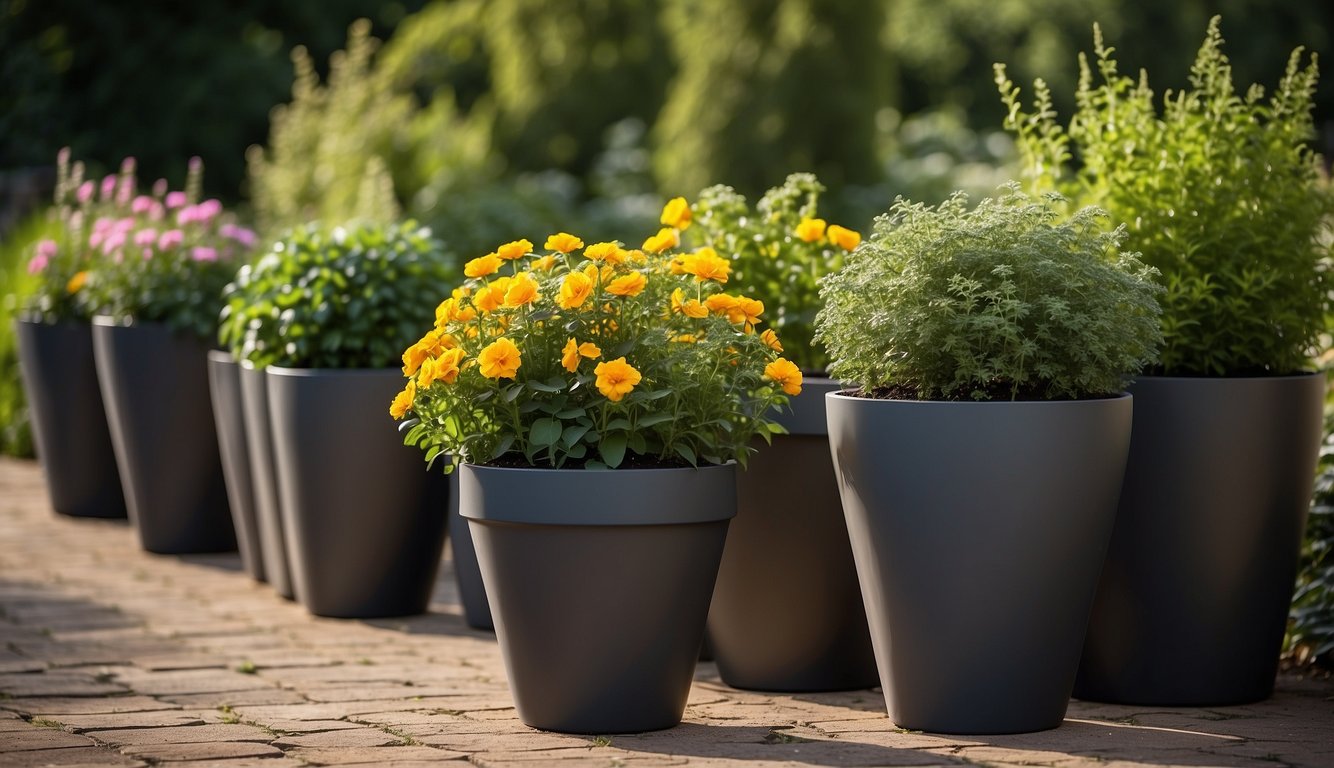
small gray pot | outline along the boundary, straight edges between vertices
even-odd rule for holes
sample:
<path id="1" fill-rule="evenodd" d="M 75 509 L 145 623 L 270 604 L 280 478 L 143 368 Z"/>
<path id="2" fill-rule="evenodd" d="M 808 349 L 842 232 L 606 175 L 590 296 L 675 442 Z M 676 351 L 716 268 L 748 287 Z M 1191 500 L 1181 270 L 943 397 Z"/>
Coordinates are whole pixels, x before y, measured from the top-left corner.
<path id="1" fill-rule="evenodd" d="M 1135 400 L 1134 433 L 1118 517 L 1090 624 L 1074 695 L 1081 699 L 1159 706 L 1218 706 L 1259 701 L 1273 692 L 1321 438 L 1325 379 L 1323 374 L 1260 378 L 1200 378 L 1142 377 L 1130 388 Z"/>
<path id="2" fill-rule="evenodd" d="M 729 520 L 735 513 L 735 466 L 730 464 L 705 468 L 590 471 L 570 469 L 513 469 L 465 465 L 460 468 L 460 508 L 471 529 L 519 719 L 533 727 L 561 732 L 603 734 L 665 729 L 680 723 L 690 688 Z"/>
<path id="3" fill-rule="evenodd" d="M 122 327 L 109 317 L 95 317 L 92 328 L 97 375 L 106 408 L 109 430 L 130 516 L 145 550 L 161 554 L 203 553 L 235 550 L 236 540 L 228 505 L 208 387 L 207 344 L 199 339 L 173 332 L 164 325 L 145 323 Z"/>
<path id="4" fill-rule="evenodd" d="M 404 443 L 387 408 L 404 381 L 398 369 L 345 370 L 270 367 L 266 369 L 275 462 L 292 578 L 299 601 L 314 615 L 347 618 L 368 618 L 417 614 L 427 610 L 446 538 L 449 482 L 443 471 L 428 471 L 419 450 Z"/>
<path id="5" fill-rule="evenodd" d="M 240 368 L 229 351 L 211 350 L 208 354 L 209 387 L 230 511 L 244 568 L 257 581 L 265 581 L 263 560 L 261 555 L 259 534 L 255 513 L 252 479 L 241 398 L 239 373 Z"/>
<path id="6" fill-rule="evenodd" d="M 86 323 L 48 324 L 18 320 L 14 322 L 23 384 L 35 443 L 53 508 L 58 513 L 75 517 L 125 518 L 125 503 L 96 374 L 91 327 Z"/>
<path id="7" fill-rule="evenodd" d="M 240 365 L 240 387 L 245 426 L 245 433 L 253 487 L 255 516 L 258 526 L 260 550 L 267 581 L 281 597 L 294 600 L 296 593 L 291 573 L 288 538 L 281 508 L 275 464 L 267 380 L 264 370 L 243 361 Z"/>
<path id="8" fill-rule="evenodd" d="M 790 433 L 774 437 L 771 445 L 759 444 L 746 469 L 738 473 L 738 509 L 728 534 L 708 622 L 708 637 L 722 680 L 733 687 L 769 691 L 831 691 L 874 687 L 879 679 L 830 452 L 825 411 L 825 395 L 841 386 L 828 378 L 806 378 L 801 394 L 791 399 L 791 410 L 777 417 Z"/>
<path id="9" fill-rule="evenodd" d="M 1063 719 L 1074 680 L 1090 608 L 1114 519 L 1130 436 L 1132 405 L 1130 396 L 1098 400 L 1042 402 L 931 402 L 876 400 L 829 394 L 827 400 L 831 447 L 889 716 L 903 728 L 944 733 L 1016 733 L 1056 728 Z"/>
<path id="10" fill-rule="evenodd" d="M 451 474 L 448 535 L 457 585 L 467 625 L 475 629 L 493 631 L 494 625 L 468 522 L 461 515 L 459 509 L 458 480 L 458 470 Z"/>

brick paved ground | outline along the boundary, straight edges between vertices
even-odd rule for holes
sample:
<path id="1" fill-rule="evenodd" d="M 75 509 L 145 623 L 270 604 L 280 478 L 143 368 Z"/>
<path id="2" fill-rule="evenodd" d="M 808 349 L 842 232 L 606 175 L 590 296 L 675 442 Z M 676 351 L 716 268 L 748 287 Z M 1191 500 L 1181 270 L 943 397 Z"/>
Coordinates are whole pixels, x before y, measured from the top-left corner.
<path id="1" fill-rule="evenodd" d="M 720 684 L 712 664 L 700 664 L 684 725 L 668 731 L 602 739 L 551 734 L 524 727 L 514 716 L 495 639 L 464 626 L 447 561 L 429 615 L 404 620 L 340 621 L 313 618 L 241 573 L 237 556 L 164 557 L 142 553 L 125 523 L 64 519 L 50 512 L 35 464 L 0 459 L 0 766 L 133 766 L 191 760 L 195 766 L 416 765 L 449 761 L 479 765 L 714 766 L 875 766 L 1041 765 L 1055 768 L 1153 766 L 1334 766 L 1334 683 L 1284 676 L 1273 700 L 1252 706 L 1197 710 L 1121 707 L 1073 703 L 1064 726 L 1051 732 L 1011 737 L 948 737 L 902 732 L 887 721 L 879 691 L 797 696 L 738 692 Z"/>

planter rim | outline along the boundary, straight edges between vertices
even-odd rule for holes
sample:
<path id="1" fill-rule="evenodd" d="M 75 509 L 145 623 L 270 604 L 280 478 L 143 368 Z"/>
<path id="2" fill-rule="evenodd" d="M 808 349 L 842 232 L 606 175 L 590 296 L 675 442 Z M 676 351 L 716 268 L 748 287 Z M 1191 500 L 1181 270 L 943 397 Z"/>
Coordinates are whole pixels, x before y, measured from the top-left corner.
<path id="1" fill-rule="evenodd" d="M 1073 400 L 1027 400 L 1011 401 L 1007 400 L 981 401 L 906 400 L 857 397 L 843 394 L 838 391 L 827 393 L 826 398 L 830 401 L 841 401 L 875 403 L 902 408 L 960 407 L 985 408 L 1009 407 L 1013 408 L 1032 407 L 1070 407 L 1093 404 L 1115 402 L 1126 399 L 1133 399 L 1132 393 L 1124 392 L 1108 397 Z"/>
<path id="2" fill-rule="evenodd" d="M 461 485 L 480 488 L 485 476 L 496 498 L 491 502 L 460 508 L 464 518 L 481 522 L 511 523 L 556 526 L 633 526 L 705 523 L 729 520 L 736 515 L 735 494 L 736 461 L 724 464 L 699 467 L 646 468 L 590 471 L 574 469 L 492 467 L 465 463 L 459 468 Z M 560 517 L 553 517 L 545 506 L 530 504 L 523 477 L 540 480 L 547 484 L 546 492 L 554 498 L 582 500 L 578 509 L 564 511 Z M 686 494 L 677 493 L 679 505 L 667 501 L 667 495 L 650 492 L 653 483 L 676 489 L 684 484 L 689 490 Z M 719 494 L 727 496 L 727 504 L 710 504 Z"/>
<path id="3" fill-rule="evenodd" d="M 1261 376 L 1250 375 L 1232 376 L 1190 376 L 1146 374 L 1134 377 L 1131 383 L 1143 380 L 1148 381 L 1156 381 L 1227 382 L 1248 381 L 1257 382 L 1302 379 L 1328 374 L 1327 370 L 1317 370 L 1315 371 L 1304 371 L 1296 373 Z"/>
<path id="4" fill-rule="evenodd" d="M 210 349 L 207 354 L 208 359 L 213 362 L 240 364 L 229 351 L 224 350 Z"/>
<path id="5" fill-rule="evenodd" d="M 364 368 L 305 368 L 281 366 L 271 364 L 260 369 L 271 375 L 277 375 L 291 377 L 317 377 L 334 375 L 353 376 L 382 376 L 390 371 L 402 377 L 401 369 L 394 367 Z M 247 365 L 254 370 L 255 366 L 247 361 L 242 365 Z"/>

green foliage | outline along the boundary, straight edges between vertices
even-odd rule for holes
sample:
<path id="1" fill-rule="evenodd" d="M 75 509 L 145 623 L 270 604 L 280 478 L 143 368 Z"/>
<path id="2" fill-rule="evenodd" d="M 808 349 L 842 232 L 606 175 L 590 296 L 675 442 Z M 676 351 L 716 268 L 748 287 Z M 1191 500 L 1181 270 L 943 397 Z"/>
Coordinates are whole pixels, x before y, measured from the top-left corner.
<path id="1" fill-rule="evenodd" d="M 833 377 L 860 384 L 864 394 L 928 399 L 1057 399 L 1108 396 L 1122 390 L 1128 378 L 1153 361 L 1161 337 L 1152 271 L 1134 255 L 1120 250 L 1124 230 L 1105 231 L 1103 211 L 1087 207 L 1061 222 L 1054 194 L 1036 203 L 1012 183 L 1001 198 L 984 200 L 971 212 L 962 193 L 933 208 L 900 199 L 888 214 L 877 219 L 872 237 L 847 257 L 844 268 L 820 281 L 825 307 L 817 318 L 816 340 L 828 347 Z"/>
<path id="2" fill-rule="evenodd" d="M 1216 16 L 1191 68 L 1190 89 L 1167 94 L 1160 114 L 1145 74 L 1137 81 L 1122 75 L 1095 25 L 1097 83 L 1087 59 L 1081 55 L 1077 110 L 1066 130 L 1057 123 L 1048 88 L 1039 80 L 1032 112 L 1025 112 L 1003 66 L 997 65 L 997 83 L 1010 114 L 1005 125 L 1016 134 L 1028 175 L 1039 188 L 1061 187 L 1079 200 L 1103 206 L 1129 229 L 1130 243 L 1162 274 L 1164 285 L 1162 370 L 1175 375 L 1284 375 L 1308 368 L 1331 310 L 1328 264 L 1332 252 L 1325 218 L 1334 213 L 1334 197 L 1319 176 L 1319 162 L 1308 144 L 1314 137 L 1312 102 L 1318 73 L 1315 58 L 1302 68 L 1302 48 L 1293 51 L 1276 92 L 1266 101 L 1261 87 L 1253 85 L 1243 97 L 1236 92 Z M 1070 172 L 1070 154 L 1078 155 L 1080 167 Z"/>
<path id="3" fill-rule="evenodd" d="M 805 371 L 823 371 L 827 364 L 827 354 L 813 342 L 815 319 L 821 305 L 818 280 L 841 266 L 845 248 L 829 240 L 823 226 L 811 229 L 809 241 L 797 234 L 802 221 L 818 220 L 819 198 L 825 187 L 811 174 L 791 174 L 782 185 L 769 190 L 752 211 L 745 198 L 730 187 L 719 185 L 703 189 L 693 207 L 693 225 L 686 235 L 695 245 L 711 247 L 733 261 L 728 290 L 763 301 L 769 321 L 781 338 L 786 355 Z"/>
<path id="4" fill-rule="evenodd" d="M 791 168 L 813 171 L 833 187 L 878 181 L 874 144 L 876 111 L 889 104 L 888 68 L 893 64 L 878 45 L 885 5 L 837 0 L 751 0 L 725 3 L 706 0 L 684 0 L 667 4 L 662 17 L 679 70 L 670 87 L 655 127 L 655 171 L 662 189 L 670 195 L 689 193 L 724 178 L 744 194 L 753 195 L 779 183 Z"/>
<path id="5" fill-rule="evenodd" d="M 528 240 L 509 243 L 466 265 L 470 278 L 438 307 L 436 324 L 402 354 L 407 384 L 390 409 L 396 418 L 413 413 L 405 440 L 424 448 L 427 460 L 486 463 L 499 460 L 526 466 L 612 468 L 639 463 L 694 465 L 747 460 L 753 439 L 781 431 L 767 413 L 799 391 L 800 375 L 794 365 L 778 358 L 755 327 L 758 313 L 683 312 L 684 301 L 699 308 L 723 295 L 715 280 L 691 277 L 704 269 L 672 272 L 678 255 L 655 247 L 631 252 L 612 242 L 588 245 L 570 235 L 552 235 L 540 257 Z M 715 276 L 726 261 L 714 255 L 707 265 Z"/>
<path id="6" fill-rule="evenodd" d="M 1326 438 L 1322 448 L 1313 501 L 1306 527 L 1301 563 L 1290 613 L 1289 631 L 1285 644 L 1287 654 L 1300 663 L 1318 663 L 1334 667 L 1334 408 L 1326 408 Z"/>
<path id="7" fill-rule="evenodd" d="M 27 266 L 38 241 L 55 237 L 60 229 L 58 220 L 43 210 L 23 222 L 0 241 L 0 454 L 27 457 L 33 456 L 33 446 L 25 395 L 22 387 L 13 322 L 26 298 L 35 289 L 36 277 L 28 274 Z"/>
<path id="8" fill-rule="evenodd" d="M 315 223 L 292 230 L 253 263 L 241 267 L 225 290 L 226 306 L 222 309 L 219 338 L 238 360 L 247 360 L 260 368 L 271 365 L 306 368 L 379 368 L 395 366 L 402 349 L 417 338 L 421 324 L 429 318 L 439 289 L 456 277 L 456 269 L 428 230 L 409 220 L 400 224 L 357 222 L 331 228 Z"/>

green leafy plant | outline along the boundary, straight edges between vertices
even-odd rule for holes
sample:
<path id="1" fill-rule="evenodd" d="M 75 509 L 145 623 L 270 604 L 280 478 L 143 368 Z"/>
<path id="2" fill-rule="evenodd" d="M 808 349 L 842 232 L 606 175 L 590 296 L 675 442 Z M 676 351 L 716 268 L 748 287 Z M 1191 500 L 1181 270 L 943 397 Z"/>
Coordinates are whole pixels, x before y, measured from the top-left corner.
<path id="1" fill-rule="evenodd" d="M 818 279 L 840 267 L 843 254 L 860 243 L 861 234 L 837 225 L 830 225 L 818 215 L 818 202 L 824 187 L 812 173 L 791 174 L 782 185 L 768 190 L 752 212 L 744 197 L 730 187 L 718 184 L 702 191 L 692 209 L 691 241 L 731 259 L 733 271 L 728 284 L 731 289 L 763 301 L 772 325 L 784 341 L 787 355 L 805 371 L 824 371 L 828 356 L 813 343 L 815 317 L 821 306 Z"/>
<path id="2" fill-rule="evenodd" d="M 1009 113 L 1005 126 L 1015 134 L 1027 174 L 1038 189 L 1062 189 L 1078 201 L 1100 205 L 1128 228 L 1130 244 L 1161 272 L 1166 291 L 1163 297 L 1161 371 L 1173 375 L 1286 375 L 1306 369 L 1321 342 L 1330 305 L 1328 216 L 1334 212 L 1334 198 L 1320 176 L 1319 161 L 1308 144 L 1314 137 L 1312 102 L 1318 73 L 1315 56 L 1302 68 L 1302 48 L 1293 51 L 1277 90 L 1266 101 L 1258 84 L 1238 95 L 1223 48 L 1219 17 L 1213 18 L 1191 69 L 1189 89 L 1165 94 L 1160 112 L 1145 73 L 1137 81 L 1119 73 L 1113 48 L 1105 46 L 1098 26 L 1093 29 L 1098 83 L 1086 56 L 1081 55 L 1077 109 L 1067 129 L 1057 123 L 1049 89 L 1037 80 L 1032 111 L 1025 111 L 1003 65 L 996 66 L 996 80 Z"/>
<path id="3" fill-rule="evenodd" d="M 759 331 L 760 301 L 721 292 L 731 262 L 711 252 L 675 254 L 679 230 L 667 227 L 646 241 L 642 250 L 627 250 L 614 241 L 590 244 L 563 232 L 549 237 L 540 256 L 528 240 L 512 241 L 464 266 L 469 279 L 436 309 L 437 324 L 402 354 L 407 385 L 390 406 L 391 416 L 408 419 L 406 441 L 424 448 L 428 462 L 442 456 L 453 462 L 604 469 L 625 466 L 718 464 L 734 459 L 744 464 L 753 438 L 782 431 L 766 414 L 800 391 L 801 373 L 794 364 L 778 356 L 773 330 Z"/>
<path id="4" fill-rule="evenodd" d="M 1064 399 L 1109 396 L 1122 390 L 1129 377 L 1153 361 L 1161 337 L 1153 271 L 1131 253 L 1120 250 L 1124 229 L 1105 230 L 1103 211 L 1085 207 L 1063 222 L 1057 205 L 1064 200 L 1054 193 L 1035 201 L 1011 183 L 1001 197 L 984 200 L 971 212 L 962 192 L 934 208 L 899 199 L 889 213 L 878 218 L 870 239 L 846 257 L 844 268 L 820 281 L 825 306 L 818 315 L 816 340 L 825 344 L 831 357 L 830 373 L 841 380 L 859 383 L 862 396 L 908 399 Z"/>
<path id="5" fill-rule="evenodd" d="M 455 279 L 458 271 L 428 230 L 409 220 L 400 224 L 361 222 L 332 227 L 313 223 L 294 229 L 251 264 L 242 266 L 225 290 L 226 304 L 222 310 L 219 338 L 235 357 L 261 367 L 272 365 L 307 368 L 379 368 L 395 366 L 402 349 L 416 339 L 440 288 Z M 413 313 L 415 307 L 429 307 L 424 313 Z"/>
<path id="6" fill-rule="evenodd" d="M 1289 629 L 1285 644 L 1286 655 L 1298 664 L 1318 663 L 1334 668 L 1334 408 L 1326 406 L 1325 438 L 1321 451 L 1313 501 L 1306 527 L 1302 558 L 1290 612 Z"/>
<path id="7" fill-rule="evenodd" d="M 161 323 L 179 331 L 210 339 L 216 331 L 218 311 L 222 303 L 221 290 L 234 270 L 234 263 L 255 245 L 256 233 L 237 225 L 217 199 L 199 200 L 203 165 L 196 157 L 190 161 L 186 189 L 170 192 L 165 181 L 155 182 L 151 195 L 138 194 L 134 160 L 126 158 L 118 175 L 105 176 L 98 190 L 91 180 L 74 185 L 78 170 L 61 184 L 63 237 L 52 243 L 38 243 L 53 255 L 43 268 L 54 275 L 36 295 L 35 314 L 46 320 L 102 314 L 127 324 L 134 322 Z"/>

